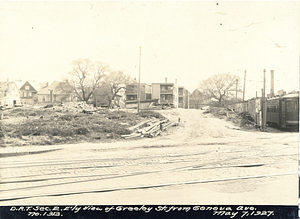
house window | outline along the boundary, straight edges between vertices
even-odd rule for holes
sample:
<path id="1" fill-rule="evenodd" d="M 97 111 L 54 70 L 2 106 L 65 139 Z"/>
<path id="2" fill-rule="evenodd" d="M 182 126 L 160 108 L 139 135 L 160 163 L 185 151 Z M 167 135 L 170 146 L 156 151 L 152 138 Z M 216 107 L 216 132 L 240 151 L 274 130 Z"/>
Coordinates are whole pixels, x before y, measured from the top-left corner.
<path id="1" fill-rule="evenodd" d="M 166 95 L 166 100 L 171 101 L 172 99 L 172 95 Z"/>
<path id="2" fill-rule="evenodd" d="M 183 95 L 183 89 L 181 88 L 179 88 L 178 94 L 181 95 Z"/>
<path id="3" fill-rule="evenodd" d="M 29 86 L 25 86 L 25 90 L 29 90 Z"/>
<path id="4" fill-rule="evenodd" d="M 27 97 L 27 93 L 24 92 L 24 97 Z"/>
<path id="5" fill-rule="evenodd" d="M 28 96 L 31 97 L 32 95 L 31 91 L 30 93 L 29 91 Z"/>

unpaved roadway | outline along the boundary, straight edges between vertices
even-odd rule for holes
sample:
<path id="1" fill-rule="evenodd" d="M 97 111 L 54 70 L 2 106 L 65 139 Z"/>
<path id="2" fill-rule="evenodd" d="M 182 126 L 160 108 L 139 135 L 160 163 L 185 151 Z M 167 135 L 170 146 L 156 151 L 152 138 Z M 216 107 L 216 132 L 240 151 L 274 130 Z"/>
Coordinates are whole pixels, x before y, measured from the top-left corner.
<path id="1" fill-rule="evenodd" d="M 0 158 L 1 177 L 0 192 L 0 205 L 74 205 L 153 204 L 219 204 L 298 205 L 298 156 L 299 132 L 284 132 L 280 131 L 263 133 L 259 131 L 243 131 L 223 120 L 211 117 L 199 110 L 174 109 L 163 111 L 166 116 L 175 121 L 180 117 L 181 121 L 179 125 L 170 129 L 157 138 L 132 140 L 101 144 L 93 144 L 89 143 L 72 145 L 44 146 L 33 146 L 39 150 L 58 149 L 51 152 L 43 153 L 35 153 L 19 156 L 9 156 Z M 34 148 L 26 146 L 23 150 Z"/>

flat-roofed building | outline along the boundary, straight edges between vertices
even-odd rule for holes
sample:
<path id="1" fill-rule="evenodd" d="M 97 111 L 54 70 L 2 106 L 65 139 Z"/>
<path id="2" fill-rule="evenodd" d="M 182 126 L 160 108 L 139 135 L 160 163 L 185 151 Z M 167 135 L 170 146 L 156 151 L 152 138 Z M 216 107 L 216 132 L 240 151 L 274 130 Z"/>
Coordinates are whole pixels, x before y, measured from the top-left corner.
<path id="1" fill-rule="evenodd" d="M 138 96 L 138 83 L 134 83 L 126 85 L 126 90 L 125 92 L 126 96 L 126 100 L 129 101 L 137 100 L 138 99 L 137 94 Z M 150 85 L 149 85 L 145 83 L 141 83 L 140 85 L 141 87 L 140 100 L 150 100 L 152 96 L 151 93 L 152 90 Z"/>
<path id="2" fill-rule="evenodd" d="M 152 98 L 155 99 L 159 99 L 158 103 L 162 105 L 171 105 L 175 107 L 176 109 L 178 106 L 178 87 L 177 83 L 168 83 L 166 77 L 165 82 L 166 83 L 152 83 Z"/>

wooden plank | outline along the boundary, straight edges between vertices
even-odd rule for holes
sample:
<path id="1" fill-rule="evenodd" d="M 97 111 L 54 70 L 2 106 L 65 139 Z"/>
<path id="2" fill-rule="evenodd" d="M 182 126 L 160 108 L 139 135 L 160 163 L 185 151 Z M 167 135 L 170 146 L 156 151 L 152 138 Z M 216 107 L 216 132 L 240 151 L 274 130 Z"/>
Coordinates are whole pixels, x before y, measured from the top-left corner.
<path id="1" fill-rule="evenodd" d="M 149 119 L 145 121 L 143 121 L 134 126 L 128 128 L 129 130 L 133 130 L 138 128 L 143 125 L 153 120 L 154 119 Z"/>

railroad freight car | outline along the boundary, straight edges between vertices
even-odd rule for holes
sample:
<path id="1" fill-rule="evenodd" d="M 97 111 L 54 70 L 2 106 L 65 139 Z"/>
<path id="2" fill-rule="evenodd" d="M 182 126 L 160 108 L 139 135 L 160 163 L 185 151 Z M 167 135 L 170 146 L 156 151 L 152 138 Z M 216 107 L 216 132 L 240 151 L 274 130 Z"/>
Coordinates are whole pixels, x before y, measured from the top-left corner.
<path id="1" fill-rule="evenodd" d="M 299 94 L 290 94 L 283 96 L 279 97 L 271 98 L 267 100 L 267 124 L 271 126 L 276 126 L 280 127 L 285 128 L 299 127 Z"/>

